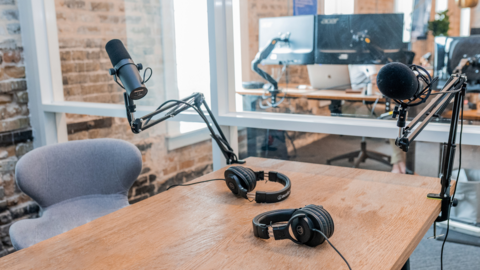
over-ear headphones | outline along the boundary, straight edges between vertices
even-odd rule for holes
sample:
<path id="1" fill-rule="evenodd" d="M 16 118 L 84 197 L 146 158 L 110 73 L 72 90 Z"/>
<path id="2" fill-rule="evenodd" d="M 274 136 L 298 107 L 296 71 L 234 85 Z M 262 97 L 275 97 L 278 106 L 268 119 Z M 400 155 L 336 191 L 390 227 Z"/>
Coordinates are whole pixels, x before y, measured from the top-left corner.
<path id="1" fill-rule="evenodd" d="M 298 244 L 304 244 L 308 246 L 314 247 L 319 245 L 332 236 L 334 231 L 334 223 L 332 218 L 328 212 L 321 206 L 313 205 L 309 205 L 298 209 L 288 209 L 276 210 L 263 213 L 257 216 L 253 220 L 253 231 L 255 236 L 264 239 L 268 239 L 273 236 L 275 240 L 289 239 Z M 287 222 L 287 224 L 273 225 L 279 222 Z M 290 235 L 290 228 L 293 233 L 294 237 Z"/>
<path id="2" fill-rule="evenodd" d="M 254 194 L 251 192 L 255 189 L 257 181 L 264 180 L 265 175 L 264 171 L 255 172 L 251 169 L 239 166 L 232 166 L 225 171 L 225 180 L 228 187 L 235 195 L 248 199 L 250 197 L 255 198 L 256 203 L 273 203 L 285 200 L 290 195 L 291 183 L 289 178 L 283 174 L 276 172 L 268 172 L 268 181 L 277 182 L 283 185 L 285 187 L 279 191 L 273 192 L 264 192 L 258 191 Z"/>

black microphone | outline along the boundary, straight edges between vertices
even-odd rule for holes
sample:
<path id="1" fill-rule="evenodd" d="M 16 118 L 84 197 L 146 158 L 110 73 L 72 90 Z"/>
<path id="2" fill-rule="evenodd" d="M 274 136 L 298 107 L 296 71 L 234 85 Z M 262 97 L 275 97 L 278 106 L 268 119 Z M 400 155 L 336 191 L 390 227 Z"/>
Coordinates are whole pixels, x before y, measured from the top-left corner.
<path id="1" fill-rule="evenodd" d="M 410 67 L 402 63 L 394 62 L 395 63 L 390 63 L 381 68 L 377 76 L 377 85 L 381 93 L 387 97 L 392 99 L 401 100 L 405 100 L 414 97 L 418 90 L 420 82 L 419 81 L 416 74 L 414 73 Z"/>
<path id="2" fill-rule="evenodd" d="M 139 70 L 142 70 L 141 65 L 138 66 L 134 63 L 122 42 L 117 39 L 113 39 L 107 43 L 105 48 L 108 54 L 114 69 L 111 70 L 111 75 L 115 75 L 119 77 L 128 96 L 133 100 L 137 100 L 142 98 L 148 93 L 148 89 L 146 88 L 140 75 Z"/>

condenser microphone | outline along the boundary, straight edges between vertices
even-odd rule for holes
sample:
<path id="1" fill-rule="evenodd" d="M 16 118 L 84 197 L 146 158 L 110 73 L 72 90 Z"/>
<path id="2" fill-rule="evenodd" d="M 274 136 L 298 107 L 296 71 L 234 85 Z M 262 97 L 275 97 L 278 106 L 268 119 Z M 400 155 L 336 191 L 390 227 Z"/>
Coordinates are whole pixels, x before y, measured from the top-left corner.
<path id="1" fill-rule="evenodd" d="M 400 100 L 404 100 L 409 99 L 415 96 L 422 85 L 420 83 L 416 75 L 409 66 L 401 63 L 396 62 L 394 63 L 390 63 L 381 68 L 377 76 L 377 85 L 381 93 L 387 97 L 393 99 Z"/>
<path id="2" fill-rule="evenodd" d="M 123 87 L 126 91 L 128 96 L 133 100 L 137 100 L 143 98 L 148 92 L 147 88 L 146 88 L 140 75 L 139 70 L 141 70 L 141 65 L 138 66 L 134 63 L 122 42 L 117 39 L 113 39 L 107 43 L 105 48 L 108 54 L 112 64 L 114 68 L 111 71 L 111 75 L 117 76 L 123 84 Z"/>

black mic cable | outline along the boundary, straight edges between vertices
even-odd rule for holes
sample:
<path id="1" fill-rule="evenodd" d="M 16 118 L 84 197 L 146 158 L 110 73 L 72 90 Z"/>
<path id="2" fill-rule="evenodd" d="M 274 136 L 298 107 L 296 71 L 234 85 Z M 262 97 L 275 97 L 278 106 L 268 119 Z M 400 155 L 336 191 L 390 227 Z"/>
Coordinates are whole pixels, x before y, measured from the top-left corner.
<path id="1" fill-rule="evenodd" d="M 456 192 L 458 184 L 460 174 L 462 159 L 462 138 L 463 132 L 464 110 L 464 96 L 462 95 L 461 119 L 461 123 L 459 143 L 459 166 L 454 190 L 449 207 L 448 215 L 447 220 L 447 227 L 441 249 L 441 270 L 443 270 L 443 259 L 444 247 L 448 236 L 449 230 L 449 225 L 451 209 Z M 436 224 L 433 225 L 436 226 Z"/>
<path id="2" fill-rule="evenodd" d="M 219 181 L 221 180 L 225 181 L 225 179 L 211 179 L 209 180 L 201 181 L 192 183 L 184 184 L 178 184 L 169 186 L 166 190 L 168 190 L 174 187 L 181 186 L 189 186 L 202 183 L 214 181 Z"/>
<path id="3" fill-rule="evenodd" d="M 349 269 L 350 270 L 351 270 L 351 268 L 348 262 L 344 257 L 334 246 L 329 240 L 327 236 L 324 233 L 317 229 L 312 229 L 312 230 L 321 234 L 332 248 L 335 250 L 344 261 L 347 265 Z"/>

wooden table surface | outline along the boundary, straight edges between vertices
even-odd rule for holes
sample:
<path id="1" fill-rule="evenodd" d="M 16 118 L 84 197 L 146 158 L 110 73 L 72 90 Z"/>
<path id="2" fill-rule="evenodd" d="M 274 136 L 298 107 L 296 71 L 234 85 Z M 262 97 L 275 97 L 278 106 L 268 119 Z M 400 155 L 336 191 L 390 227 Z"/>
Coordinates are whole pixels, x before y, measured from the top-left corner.
<path id="1" fill-rule="evenodd" d="M 465 110 L 464 113 L 464 120 L 479 121 L 480 121 L 480 115 L 478 111 L 476 110 Z M 441 115 L 445 118 L 449 118 L 450 119 L 452 115 L 452 110 L 450 110 L 445 112 Z"/>
<path id="2" fill-rule="evenodd" d="M 359 93 L 347 93 L 346 90 L 324 90 L 310 89 L 302 90 L 295 88 L 284 88 L 280 87 L 286 94 L 286 98 L 299 98 L 304 97 L 309 99 L 330 100 L 362 101 L 366 101 L 375 102 L 378 98 L 379 102 L 385 102 L 385 99 L 381 95 L 376 93 L 373 95 L 366 95 Z M 249 95 L 260 96 L 264 94 L 265 90 L 261 89 L 241 89 L 236 91 L 237 94 L 244 95 Z M 284 93 L 280 93 L 278 97 L 283 97 Z"/>
<path id="3" fill-rule="evenodd" d="M 308 204 L 321 204 L 333 217 L 336 229 L 330 240 L 349 262 L 353 269 L 400 269 L 406 261 L 440 212 L 440 201 L 427 199 L 427 193 L 438 192 L 440 188 L 439 179 L 433 178 L 295 162 L 255 158 L 248 158 L 246 166 L 259 170 L 276 170 L 289 176 L 292 181 L 292 194 L 287 200 L 274 204 L 259 204 L 235 197 L 228 189 L 223 181 L 210 182 L 186 187 L 177 187 L 115 212 L 72 230 L 0 259 L 0 269 L 207 269 L 347 269 L 345 263 L 331 247 L 325 243 L 315 248 L 295 244 L 288 240 L 277 241 L 254 238 L 252 231 L 252 219 L 257 215 L 268 210 L 303 207 Z M 223 169 L 196 179 L 203 180 L 223 177 Z M 278 184 L 259 182 L 257 188 L 275 189 Z"/>

